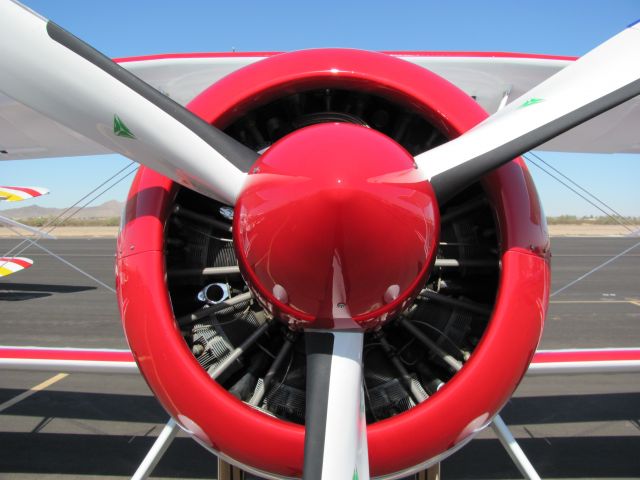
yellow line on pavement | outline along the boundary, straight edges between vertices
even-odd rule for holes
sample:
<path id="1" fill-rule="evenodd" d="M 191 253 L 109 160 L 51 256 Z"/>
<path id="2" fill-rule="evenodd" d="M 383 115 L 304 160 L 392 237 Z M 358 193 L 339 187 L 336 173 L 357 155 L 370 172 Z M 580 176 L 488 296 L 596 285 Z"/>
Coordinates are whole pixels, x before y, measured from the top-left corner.
<path id="1" fill-rule="evenodd" d="M 9 400 L 1 404 L 0 405 L 0 412 L 5 410 L 16 404 L 34 394 L 42 390 L 43 390 L 70 375 L 66 373 L 60 373 L 52 377 Z"/>

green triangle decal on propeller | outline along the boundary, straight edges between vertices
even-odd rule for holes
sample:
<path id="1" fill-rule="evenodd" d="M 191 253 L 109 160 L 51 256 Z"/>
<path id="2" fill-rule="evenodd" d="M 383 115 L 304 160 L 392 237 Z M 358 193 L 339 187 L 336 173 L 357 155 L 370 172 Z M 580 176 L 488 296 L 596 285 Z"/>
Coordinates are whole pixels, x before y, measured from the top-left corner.
<path id="1" fill-rule="evenodd" d="M 117 136 L 133 139 L 135 139 L 135 136 L 118 116 L 114 114 L 113 128 L 114 134 Z"/>
<path id="2" fill-rule="evenodd" d="M 357 467 L 355 470 L 354 468 L 354 472 L 352 480 L 359 480 L 358 472 L 357 471 Z"/>
<path id="3" fill-rule="evenodd" d="M 527 100 L 517 108 L 522 108 L 533 105 L 539 103 L 543 101 L 543 99 L 534 97 Z"/>

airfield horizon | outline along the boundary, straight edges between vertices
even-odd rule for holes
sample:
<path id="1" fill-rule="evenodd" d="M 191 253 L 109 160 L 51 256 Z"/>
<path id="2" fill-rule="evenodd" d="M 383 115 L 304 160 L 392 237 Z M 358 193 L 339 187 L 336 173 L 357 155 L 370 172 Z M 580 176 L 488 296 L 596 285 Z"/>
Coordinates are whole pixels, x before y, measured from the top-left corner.
<path id="1" fill-rule="evenodd" d="M 640 225 L 629 225 L 628 228 L 621 225 L 566 224 L 551 224 L 548 228 L 551 237 L 623 237 L 640 236 Z M 51 233 L 58 238 L 116 238 L 118 231 L 118 226 L 62 226 L 57 228 Z M 0 227 L 0 238 L 21 238 L 17 234 L 8 228 Z"/>

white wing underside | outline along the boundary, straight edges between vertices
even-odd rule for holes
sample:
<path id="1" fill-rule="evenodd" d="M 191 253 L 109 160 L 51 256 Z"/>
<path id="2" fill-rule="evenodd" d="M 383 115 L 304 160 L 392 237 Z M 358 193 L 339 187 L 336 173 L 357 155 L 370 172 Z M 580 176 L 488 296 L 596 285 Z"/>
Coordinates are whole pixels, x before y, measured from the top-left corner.
<path id="1" fill-rule="evenodd" d="M 449 80 L 471 96 L 490 114 L 496 111 L 505 98 L 508 103 L 569 64 L 571 60 L 520 57 L 515 56 L 430 56 L 412 55 L 399 57 L 424 67 Z M 24 159 L 102 154 L 111 153 L 104 148 L 52 120 L 0 93 L 0 160 Z M 264 57 L 194 57 L 185 58 L 166 58 L 124 62 L 122 65 L 162 92 L 184 105 L 217 80 L 239 68 L 259 60 Z M 602 153 L 640 153 L 640 137 L 636 129 L 640 122 L 640 96 L 573 129 L 538 148 L 539 150 Z"/>

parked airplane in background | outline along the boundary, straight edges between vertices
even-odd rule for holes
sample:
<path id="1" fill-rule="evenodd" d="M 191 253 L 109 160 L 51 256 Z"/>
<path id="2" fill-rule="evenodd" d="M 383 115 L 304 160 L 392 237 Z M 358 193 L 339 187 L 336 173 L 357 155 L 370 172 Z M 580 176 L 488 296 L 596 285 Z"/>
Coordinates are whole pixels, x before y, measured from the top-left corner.
<path id="1" fill-rule="evenodd" d="M 33 187 L 0 186 L 0 201 L 5 201 L 14 202 L 37 197 L 50 193 L 46 188 Z M 30 267 L 34 263 L 30 259 L 23 257 L 0 256 L 0 278 Z M 11 219 L 7 217 L 0 215 L 0 224 L 19 229 L 23 229 L 40 237 L 51 238 L 51 236 L 39 230 Z"/>
<path id="2" fill-rule="evenodd" d="M 49 190 L 38 187 L 27 187 L 5 186 L 0 186 L 0 200 L 12 202 L 38 197 L 39 196 L 48 194 Z"/>
<path id="3" fill-rule="evenodd" d="M 30 267 L 30 266 L 34 264 L 32 260 L 25 257 L 0 257 L 0 277 L 4 277 Z"/>
<path id="4" fill-rule="evenodd" d="M 498 413 L 529 368 L 539 341 L 549 298 L 550 252 L 545 221 L 532 180 L 519 155 L 546 142 L 545 149 L 587 151 L 638 151 L 638 101 L 615 108 L 640 94 L 640 25 L 636 23 L 580 59 L 511 54 L 376 53 L 342 49 L 320 49 L 281 54 L 172 55 L 123 59 L 117 64 L 53 23 L 12 1 L 1 1 L 0 89 L 23 115 L 13 128 L 30 132 L 32 150 L 2 145 L 8 159 L 38 156 L 118 152 L 144 165 L 136 176 L 127 203 L 117 249 L 118 300 L 129 345 L 146 382 L 173 418 L 146 468 L 145 475 L 178 425 L 215 454 L 263 477 L 320 479 L 397 478 L 419 471 L 456 451 L 493 421 L 508 440 Z M 112 371 L 122 361 L 103 353 L 4 349 L 4 365 Z M 600 356 L 591 353 L 537 358 L 564 373 L 585 365 L 605 371 L 639 369 L 636 351 Z M 509 450 L 529 478 L 537 478 L 517 448 Z M 66 142 L 51 142 L 51 131 L 57 131 Z M 585 121 L 586 126 L 557 137 Z"/>

